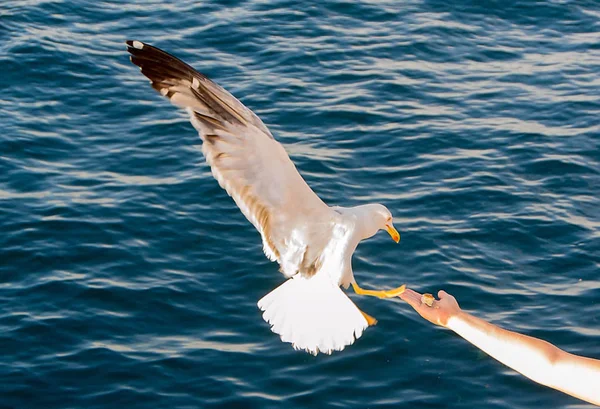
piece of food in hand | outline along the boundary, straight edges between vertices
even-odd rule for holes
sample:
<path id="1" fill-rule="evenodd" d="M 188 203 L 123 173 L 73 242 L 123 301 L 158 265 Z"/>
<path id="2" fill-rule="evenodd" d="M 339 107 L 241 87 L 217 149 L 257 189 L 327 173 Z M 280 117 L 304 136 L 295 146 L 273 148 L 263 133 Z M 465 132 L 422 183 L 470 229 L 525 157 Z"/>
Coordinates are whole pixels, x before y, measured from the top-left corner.
<path id="1" fill-rule="evenodd" d="M 422 303 L 428 305 L 426 306 L 432 307 L 435 299 L 433 295 L 429 293 L 426 293 L 422 295 L 421 300 Z"/>

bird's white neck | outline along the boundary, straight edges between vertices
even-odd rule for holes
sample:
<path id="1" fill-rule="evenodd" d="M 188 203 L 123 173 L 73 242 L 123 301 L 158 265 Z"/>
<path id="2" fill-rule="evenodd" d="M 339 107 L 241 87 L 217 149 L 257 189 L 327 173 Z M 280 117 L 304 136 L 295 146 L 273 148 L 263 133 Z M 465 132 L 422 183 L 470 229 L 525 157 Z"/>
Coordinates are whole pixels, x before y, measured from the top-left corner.
<path id="1" fill-rule="evenodd" d="M 337 211 L 341 213 L 346 219 L 354 225 L 353 233 L 349 241 L 349 248 L 353 251 L 355 250 L 360 241 L 374 236 L 379 230 L 376 224 L 373 223 L 373 211 L 370 205 L 363 205 L 350 208 L 337 208 Z"/>
<path id="2" fill-rule="evenodd" d="M 362 240 L 367 239 L 372 237 L 378 232 L 379 228 L 373 221 L 373 211 L 371 205 L 365 205 L 361 206 L 358 206 L 350 209 L 356 218 L 356 226 L 355 235 L 358 240 L 357 243 Z"/>

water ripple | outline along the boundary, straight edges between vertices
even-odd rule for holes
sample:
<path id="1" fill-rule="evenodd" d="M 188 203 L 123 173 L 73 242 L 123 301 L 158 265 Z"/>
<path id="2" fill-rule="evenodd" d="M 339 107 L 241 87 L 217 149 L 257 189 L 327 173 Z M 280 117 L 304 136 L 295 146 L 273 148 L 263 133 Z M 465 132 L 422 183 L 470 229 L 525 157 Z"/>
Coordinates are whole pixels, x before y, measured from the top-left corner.
<path id="1" fill-rule="evenodd" d="M 110 2 L 6 1 L 0 7 L 1 114 L 4 120 L 0 143 L 0 278 L 0 341 L 5 359 L 0 365 L 0 406 L 36 408 L 173 407 L 181 408 L 288 407 L 415 407 L 583 407 L 574 399 L 531 383 L 505 369 L 447 331 L 427 325 L 401 302 L 350 297 L 380 322 L 341 354 L 314 357 L 294 351 L 271 333 L 255 302 L 284 279 L 263 256 L 259 236 L 213 179 L 201 154 L 200 141 L 185 116 L 156 95 L 127 59 L 123 40 L 136 37 L 173 52 L 225 86 L 257 112 L 287 149 L 303 176 L 326 203 L 349 206 L 379 200 L 392 210 L 403 239 L 399 247 L 380 234 L 360 245 L 353 261 L 357 281 L 368 287 L 388 287 L 404 281 L 419 290 L 445 289 L 457 296 L 463 308 L 500 324 L 550 341 L 570 351 L 599 358 L 600 232 L 600 135 L 598 91 L 600 84 L 599 7 L 595 1 L 451 3 L 434 0 L 345 2 L 336 0 L 298 4 L 284 0 L 235 2 L 157 1 Z"/>

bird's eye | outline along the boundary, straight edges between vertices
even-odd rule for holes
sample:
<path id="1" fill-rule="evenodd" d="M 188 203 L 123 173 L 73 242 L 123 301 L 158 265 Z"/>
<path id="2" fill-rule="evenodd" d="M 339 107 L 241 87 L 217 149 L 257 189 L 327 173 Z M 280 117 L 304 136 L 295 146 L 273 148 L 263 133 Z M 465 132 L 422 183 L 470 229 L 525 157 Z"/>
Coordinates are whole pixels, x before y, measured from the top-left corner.
<path id="1" fill-rule="evenodd" d="M 392 217 L 388 217 L 386 221 L 388 223 L 392 221 Z"/>

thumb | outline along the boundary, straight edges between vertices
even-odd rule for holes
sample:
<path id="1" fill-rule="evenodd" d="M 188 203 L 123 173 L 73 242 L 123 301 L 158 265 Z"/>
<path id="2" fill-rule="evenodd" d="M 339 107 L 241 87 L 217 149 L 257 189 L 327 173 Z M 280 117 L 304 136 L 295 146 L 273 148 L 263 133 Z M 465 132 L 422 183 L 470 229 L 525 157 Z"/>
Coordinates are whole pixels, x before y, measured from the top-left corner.
<path id="1" fill-rule="evenodd" d="M 446 297 L 450 295 L 449 294 L 443 290 L 440 290 L 438 293 L 438 298 L 441 300 Z"/>

